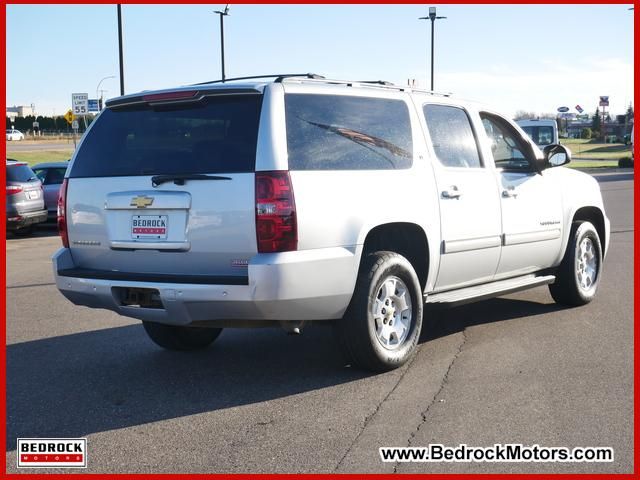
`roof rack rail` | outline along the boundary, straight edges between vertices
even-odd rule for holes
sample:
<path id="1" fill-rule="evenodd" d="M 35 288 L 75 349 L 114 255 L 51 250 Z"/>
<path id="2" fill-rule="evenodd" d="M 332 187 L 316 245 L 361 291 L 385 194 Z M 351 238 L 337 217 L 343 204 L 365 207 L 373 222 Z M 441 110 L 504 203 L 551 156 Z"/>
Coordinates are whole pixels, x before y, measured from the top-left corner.
<path id="1" fill-rule="evenodd" d="M 355 83 L 375 84 L 387 86 L 395 86 L 395 84 L 391 82 L 383 80 L 365 80 L 363 81 L 358 81 Z"/>
<path id="2" fill-rule="evenodd" d="M 409 87 L 401 86 L 382 80 L 365 81 L 353 80 L 345 80 L 321 78 L 320 79 L 309 77 L 299 78 L 292 78 L 291 80 L 295 81 L 315 83 L 323 83 L 335 85 L 344 85 L 348 87 L 359 86 L 374 88 L 390 89 L 394 90 L 403 91 L 409 90 Z M 282 80 L 289 80 L 287 78 Z"/>
<path id="3" fill-rule="evenodd" d="M 265 75 L 247 76 L 241 77 L 229 78 L 204 82 L 193 84 L 192 86 L 212 84 L 220 83 L 224 83 L 232 81 L 247 80 L 257 79 L 274 78 L 276 83 L 280 83 L 284 78 L 295 77 L 300 77 L 312 79 L 323 79 L 326 77 L 312 73 L 299 73 L 297 74 L 279 74 Z"/>
<path id="4" fill-rule="evenodd" d="M 435 96 L 450 97 L 452 93 L 444 93 L 408 86 L 397 85 L 391 82 L 383 80 L 363 80 L 365 81 L 329 79 L 317 74 L 311 73 L 300 73 L 296 74 L 278 74 L 238 77 L 199 83 L 191 85 L 193 86 L 213 84 L 219 84 L 234 81 L 274 78 L 274 83 L 282 83 L 289 79 L 300 82 L 321 83 L 337 85 L 345 85 L 349 87 L 358 86 L 396 90 L 399 91 L 411 91 L 420 92 Z"/>

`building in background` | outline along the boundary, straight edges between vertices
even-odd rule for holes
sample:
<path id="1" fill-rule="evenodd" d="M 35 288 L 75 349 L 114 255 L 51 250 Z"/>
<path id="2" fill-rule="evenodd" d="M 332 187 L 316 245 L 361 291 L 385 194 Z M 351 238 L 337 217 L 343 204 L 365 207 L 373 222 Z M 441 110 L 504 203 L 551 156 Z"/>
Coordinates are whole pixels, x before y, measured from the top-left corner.
<path id="1" fill-rule="evenodd" d="M 35 105 L 31 104 L 30 106 L 15 106 L 6 108 L 6 116 L 13 120 L 17 117 L 35 116 Z"/>
<path id="2" fill-rule="evenodd" d="M 625 124 L 624 121 L 619 122 L 607 121 L 603 124 L 604 136 L 609 137 L 615 137 L 615 141 L 624 142 L 625 136 L 630 135 L 633 128 L 633 118 Z M 567 129 L 567 136 L 570 138 L 581 138 L 581 134 L 584 129 L 592 128 L 592 121 L 583 121 L 581 122 L 569 122 Z"/>

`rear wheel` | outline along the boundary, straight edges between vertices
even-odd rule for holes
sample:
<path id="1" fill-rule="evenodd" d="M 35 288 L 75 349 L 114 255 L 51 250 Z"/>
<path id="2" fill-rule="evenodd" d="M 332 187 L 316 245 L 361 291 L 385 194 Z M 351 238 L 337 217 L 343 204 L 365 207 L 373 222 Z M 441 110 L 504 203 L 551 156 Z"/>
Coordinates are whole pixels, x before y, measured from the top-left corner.
<path id="1" fill-rule="evenodd" d="M 191 327 L 170 325 L 143 321 L 143 325 L 146 332 L 153 342 L 162 347 L 169 350 L 178 350 L 183 351 L 203 349 L 210 345 L 222 332 L 222 328 Z"/>
<path id="2" fill-rule="evenodd" d="M 589 303 L 595 296 L 601 275 L 602 263 L 602 252 L 600 240 L 596 228 L 589 222 L 584 222 L 573 224 L 566 252 L 558 271 L 555 282 L 549 285 L 550 292 L 554 300 L 558 303 L 571 306 L 579 306 Z"/>
<path id="3" fill-rule="evenodd" d="M 352 300 L 343 318 L 335 323 L 336 334 L 344 352 L 349 361 L 362 368 L 374 371 L 387 371 L 399 367 L 405 363 L 415 354 L 422 325 L 423 301 L 419 281 L 413 267 L 407 259 L 397 253 L 380 251 L 373 253 L 363 259 Z"/>

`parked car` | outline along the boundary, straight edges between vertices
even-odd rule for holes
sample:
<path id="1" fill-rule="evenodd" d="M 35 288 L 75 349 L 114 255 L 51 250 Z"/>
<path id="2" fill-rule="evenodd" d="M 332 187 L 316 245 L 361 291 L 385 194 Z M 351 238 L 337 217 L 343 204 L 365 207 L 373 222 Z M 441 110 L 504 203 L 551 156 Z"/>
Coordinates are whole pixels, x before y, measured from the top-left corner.
<path id="1" fill-rule="evenodd" d="M 44 192 L 44 199 L 48 214 L 47 222 L 57 222 L 57 204 L 60 188 L 63 182 L 66 170 L 69 164 L 67 160 L 64 162 L 53 162 L 37 164 L 33 168 L 33 170 L 42 183 Z"/>
<path id="2" fill-rule="evenodd" d="M 331 322 L 350 363 L 374 371 L 394 369 L 412 357 L 421 333 L 424 303 L 457 305 L 547 284 L 557 303 L 580 306 L 593 300 L 601 278 L 602 265 L 609 240 L 609 225 L 598 184 L 591 176 L 561 166 L 570 161 L 571 151 L 556 143 L 541 151 L 517 125 L 494 110 L 447 95 L 381 83 L 329 80 L 310 75 L 213 83 L 130 95 L 109 100 L 104 111 L 91 125 L 73 157 L 61 190 L 58 220 L 63 247 L 52 257 L 57 288 L 74 304 L 106 309 L 141 320 L 150 338 L 165 349 L 186 350 L 207 347 L 227 327 L 278 326 L 297 334 L 306 322 Z"/>
<path id="3" fill-rule="evenodd" d="M 32 233 L 34 225 L 46 221 L 47 215 L 44 203 L 42 184 L 35 174 L 26 163 L 8 159 L 6 159 L 6 229 L 15 233 L 24 235 Z"/>
<path id="4" fill-rule="evenodd" d="M 548 145 L 559 143 L 557 120 L 549 119 L 530 119 L 528 120 L 518 120 L 516 123 L 526 132 L 536 145 L 543 148 Z"/>
<path id="5" fill-rule="evenodd" d="M 24 140 L 24 134 L 18 130 L 12 129 L 7 129 L 6 132 L 6 140 L 9 141 L 17 141 Z"/>

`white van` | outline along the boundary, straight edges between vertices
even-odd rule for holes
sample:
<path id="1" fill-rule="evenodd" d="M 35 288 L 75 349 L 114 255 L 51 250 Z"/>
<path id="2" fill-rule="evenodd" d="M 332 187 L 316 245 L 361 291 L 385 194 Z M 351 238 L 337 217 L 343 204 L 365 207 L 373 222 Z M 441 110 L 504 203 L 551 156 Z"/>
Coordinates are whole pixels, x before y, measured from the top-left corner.
<path id="1" fill-rule="evenodd" d="M 548 145 L 559 143 L 557 121 L 552 119 L 531 119 L 527 120 L 517 120 L 516 122 L 529 136 L 538 147 L 544 147 Z"/>

